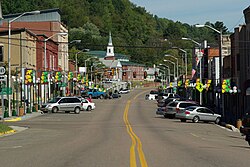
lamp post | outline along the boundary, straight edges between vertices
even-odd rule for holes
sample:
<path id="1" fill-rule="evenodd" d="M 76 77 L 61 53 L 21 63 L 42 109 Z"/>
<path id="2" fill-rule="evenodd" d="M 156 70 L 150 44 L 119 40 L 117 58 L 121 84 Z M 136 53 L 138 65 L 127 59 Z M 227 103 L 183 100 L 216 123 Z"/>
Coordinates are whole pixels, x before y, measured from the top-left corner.
<path id="1" fill-rule="evenodd" d="M 191 41 L 197 45 L 199 46 L 199 52 L 198 56 L 200 63 L 199 61 L 200 65 L 199 64 L 200 71 L 200 81 L 202 84 L 202 73 L 201 66 L 202 62 L 201 64 L 202 57 L 201 52 L 201 43 L 198 42 L 190 38 L 182 38 L 183 40 L 187 40 Z M 202 105 L 202 92 L 200 92 L 200 105 Z"/>
<path id="2" fill-rule="evenodd" d="M 185 51 L 185 50 L 178 47 L 173 47 L 171 48 L 177 49 L 183 52 L 185 56 L 184 55 L 185 61 L 185 79 L 186 81 L 187 73 L 187 51 Z"/>
<path id="3" fill-rule="evenodd" d="M 169 62 L 174 65 L 174 82 L 175 80 L 176 74 L 175 70 L 176 70 L 175 66 L 175 62 L 173 62 L 169 60 L 164 60 L 164 62 Z"/>
<path id="4" fill-rule="evenodd" d="M 170 83 L 170 70 L 169 66 L 167 66 L 164 64 L 159 64 L 160 66 L 164 66 L 167 70 L 168 68 L 168 83 Z"/>
<path id="5" fill-rule="evenodd" d="M 62 32 L 58 32 L 60 33 L 56 33 L 49 37 L 45 39 L 44 40 L 44 70 L 46 71 L 47 66 L 46 61 L 46 45 L 47 41 L 57 35 L 61 35 L 64 36 L 68 34 L 69 33 Z M 47 91 L 46 93 L 47 89 L 46 91 L 46 85 L 44 85 L 44 100 L 46 103 L 46 95 Z"/>
<path id="6" fill-rule="evenodd" d="M 75 61 L 76 65 L 75 63 L 76 72 L 78 72 L 78 54 L 83 53 L 81 52 L 89 51 L 89 49 L 85 49 L 78 51 L 75 55 Z M 85 68 L 86 66 L 86 60 L 85 62 Z"/>
<path id="7" fill-rule="evenodd" d="M 175 57 L 171 55 L 167 54 L 166 53 L 165 57 L 171 57 L 175 59 L 176 59 L 177 63 L 177 79 L 179 76 L 179 71 L 178 73 L 179 70 L 178 65 L 179 67 L 178 62 L 178 58 Z"/>
<path id="8" fill-rule="evenodd" d="M 23 16 L 29 14 L 33 15 L 34 14 L 40 14 L 40 11 L 33 11 L 31 12 L 25 12 L 16 17 L 11 20 L 8 21 L 8 89 L 10 92 L 11 84 L 11 23 Z M 10 108 L 11 109 L 10 95 L 8 91 L 8 100 L 9 116 L 10 116 L 11 112 Z"/>
<path id="9" fill-rule="evenodd" d="M 218 86 L 219 84 L 222 91 L 223 75 L 223 71 L 222 56 L 222 30 L 220 30 L 220 31 L 208 25 L 204 25 L 196 24 L 198 25 L 194 25 L 198 28 L 205 27 L 209 27 L 207 28 L 211 29 L 220 35 L 219 42 L 219 67 L 220 65 L 219 70 L 219 81 Z M 222 92 L 220 92 L 220 96 L 219 109 L 220 107 L 220 102 L 222 105 L 223 100 L 222 102 Z M 221 108 L 222 112 L 222 116 L 224 116 L 224 108 L 223 104 Z"/>

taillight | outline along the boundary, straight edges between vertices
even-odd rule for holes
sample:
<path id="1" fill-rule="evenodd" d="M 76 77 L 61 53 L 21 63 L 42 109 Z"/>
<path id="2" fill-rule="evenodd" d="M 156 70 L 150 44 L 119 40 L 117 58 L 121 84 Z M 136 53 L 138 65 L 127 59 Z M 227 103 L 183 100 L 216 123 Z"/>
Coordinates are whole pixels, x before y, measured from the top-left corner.
<path id="1" fill-rule="evenodd" d="M 177 113 L 179 111 L 181 110 L 178 108 L 176 108 Z"/>
<path id="2" fill-rule="evenodd" d="M 185 115 L 189 115 L 191 113 L 189 111 L 185 111 Z"/>
<path id="3" fill-rule="evenodd" d="M 81 103 L 81 106 L 83 106 L 83 103 Z"/>

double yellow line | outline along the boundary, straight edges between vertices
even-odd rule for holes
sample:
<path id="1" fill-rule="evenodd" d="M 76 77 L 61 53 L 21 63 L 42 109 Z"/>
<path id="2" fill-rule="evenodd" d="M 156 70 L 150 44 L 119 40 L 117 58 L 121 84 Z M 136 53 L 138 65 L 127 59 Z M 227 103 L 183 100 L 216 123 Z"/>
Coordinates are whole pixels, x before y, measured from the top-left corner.
<path id="1" fill-rule="evenodd" d="M 136 158 L 136 156 L 135 149 L 137 145 L 137 151 L 139 155 L 139 159 L 140 161 L 141 167 L 148 167 L 144 154 L 142 148 L 142 144 L 140 140 L 136 134 L 134 133 L 130 123 L 129 122 L 128 117 L 128 113 L 130 106 L 131 102 L 132 101 L 128 100 L 124 111 L 123 118 L 124 122 L 126 126 L 127 131 L 131 138 L 132 142 L 132 144 L 130 148 L 130 167 L 137 167 Z"/>

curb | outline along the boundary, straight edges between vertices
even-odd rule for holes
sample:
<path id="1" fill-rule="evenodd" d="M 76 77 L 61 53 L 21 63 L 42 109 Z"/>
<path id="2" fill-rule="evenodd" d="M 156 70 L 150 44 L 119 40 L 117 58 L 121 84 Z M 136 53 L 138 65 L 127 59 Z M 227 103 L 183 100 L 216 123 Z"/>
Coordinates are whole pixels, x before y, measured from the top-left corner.
<path id="1" fill-rule="evenodd" d="M 240 132 L 238 128 L 234 127 L 233 125 L 227 124 L 226 123 L 225 127 L 233 131 L 234 132 Z"/>
<path id="2" fill-rule="evenodd" d="M 0 133 L 0 137 L 1 136 L 14 133 L 17 131 L 13 129 L 14 130 L 10 130 L 5 132 Z"/>

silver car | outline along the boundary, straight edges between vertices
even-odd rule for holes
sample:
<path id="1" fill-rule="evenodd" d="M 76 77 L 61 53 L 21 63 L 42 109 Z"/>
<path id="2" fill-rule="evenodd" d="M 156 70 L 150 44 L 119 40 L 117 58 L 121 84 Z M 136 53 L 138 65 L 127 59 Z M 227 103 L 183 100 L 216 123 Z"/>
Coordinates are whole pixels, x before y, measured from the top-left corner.
<path id="1" fill-rule="evenodd" d="M 198 121 L 211 122 L 216 122 L 214 123 L 219 124 L 221 117 L 222 116 L 213 112 L 213 111 L 206 107 L 195 106 L 191 106 L 182 110 L 178 110 L 176 114 L 176 118 L 178 118 L 182 121 L 180 122 L 186 122 L 186 120 L 191 120 L 195 123 L 200 122 Z"/>
<path id="2" fill-rule="evenodd" d="M 55 113 L 59 111 L 65 111 L 67 113 L 72 112 L 76 112 L 74 113 L 79 114 L 82 109 L 83 103 L 82 105 L 81 99 L 80 99 L 77 97 L 58 97 L 56 98 L 55 98 L 42 105 L 41 110 L 41 111 L 46 112 L 50 112 Z"/>
<path id="3" fill-rule="evenodd" d="M 172 101 L 174 102 L 170 102 L 165 108 L 165 111 L 163 113 L 164 117 L 167 118 L 175 118 L 175 116 L 177 112 L 177 111 L 182 110 L 190 106 L 198 106 L 200 105 L 193 101 Z"/>

